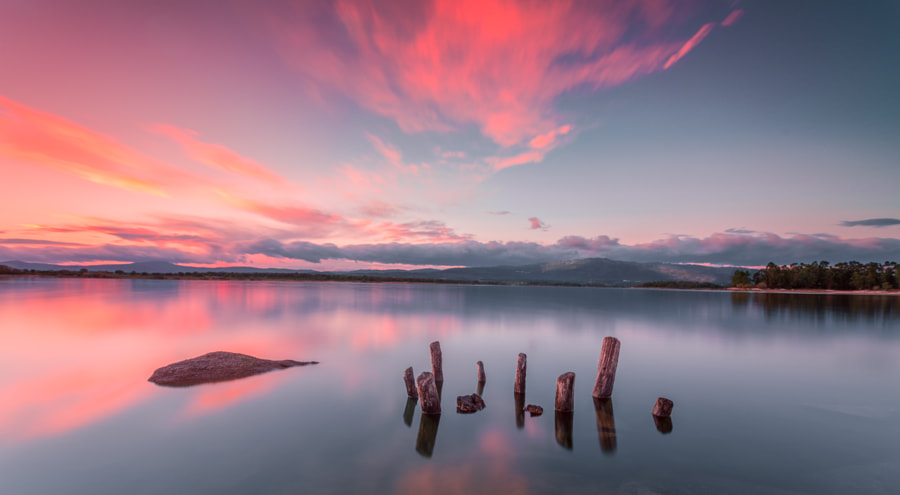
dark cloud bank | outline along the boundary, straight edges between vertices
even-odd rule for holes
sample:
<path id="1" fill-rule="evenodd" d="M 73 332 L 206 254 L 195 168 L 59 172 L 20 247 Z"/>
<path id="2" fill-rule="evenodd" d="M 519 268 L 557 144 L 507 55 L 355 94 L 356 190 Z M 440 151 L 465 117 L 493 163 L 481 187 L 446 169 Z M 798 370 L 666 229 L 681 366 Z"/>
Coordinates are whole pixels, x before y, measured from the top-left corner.
<path id="1" fill-rule="evenodd" d="M 848 227 L 860 226 L 883 227 L 896 225 L 900 225 L 900 219 L 890 218 L 875 218 L 871 219 L 867 219 L 854 221 L 843 221 L 840 225 Z"/>
<path id="2" fill-rule="evenodd" d="M 226 244 L 208 244 L 206 254 L 189 253 L 175 249 L 105 245 L 101 246 L 31 246 L 0 241 L 0 260 L 19 260 L 35 262 L 141 261 L 162 260 L 183 263 L 241 262 L 245 255 L 261 254 L 279 258 L 300 260 L 317 263 L 327 260 L 348 260 L 389 264 L 454 266 L 481 266 L 518 265 L 580 258 L 601 257 L 624 261 L 686 263 L 706 263 L 723 265 L 752 266 L 764 265 L 770 261 L 780 264 L 826 260 L 833 262 L 854 260 L 862 262 L 900 261 L 900 238 L 839 239 L 831 236 L 797 235 L 786 237 L 762 233 L 751 234 L 721 233 L 704 238 L 674 236 L 645 244 L 627 245 L 607 236 L 589 238 L 578 236 L 563 237 L 553 244 L 541 244 L 530 242 L 480 242 L 471 240 L 425 244 L 405 243 L 338 245 L 328 243 L 286 242 L 272 239 Z"/>

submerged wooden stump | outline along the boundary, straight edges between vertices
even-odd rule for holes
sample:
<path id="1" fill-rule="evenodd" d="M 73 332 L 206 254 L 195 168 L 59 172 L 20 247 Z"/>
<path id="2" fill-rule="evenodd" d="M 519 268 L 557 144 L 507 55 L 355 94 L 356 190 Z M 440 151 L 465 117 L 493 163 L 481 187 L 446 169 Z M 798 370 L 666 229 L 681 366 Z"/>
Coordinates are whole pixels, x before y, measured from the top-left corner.
<path id="1" fill-rule="evenodd" d="M 517 428 L 520 429 L 524 428 L 525 415 L 524 407 L 525 409 L 525 394 L 515 393 L 514 396 L 514 400 L 516 413 L 515 418 Z"/>
<path id="2" fill-rule="evenodd" d="M 671 417 L 667 417 L 653 416 L 654 421 L 656 428 L 660 433 L 665 434 L 670 434 L 673 430 L 673 423 Z"/>
<path id="3" fill-rule="evenodd" d="M 524 394 L 526 389 L 526 378 L 527 358 L 525 353 L 519 353 L 517 359 L 514 389 L 514 393 L 519 394 Z"/>
<path id="4" fill-rule="evenodd" d="M 440 419 L 440 415 L 432 415 L 422 414 L 420 417 L 420 424 L 416 444 L 416 451 L 421 455 L 428 458 L 432 457 L 435 446 Z"/>
<path id="5" fill-rule="evenodd" d="M 439 341 L 435 341 L 430 344 L 430 348 L 432 365 L 432 373 L 436 384 L 443 384 L 442 358 L 442 354 Z"/>
<path id="6" fill-rule="evenodd" d="M 673 401 L 666 398 L 661 397 L 657 399 L 652 411 L 652 415 L 656 417 L 668 417 L 671 415 L 673 408 Z"/>
<path id="7" fill-rule="evenodd" d="M 416 382 L 414 376 L 413 367 L 408 367 L 404 372 L 404 380 L 407 392 L 408 397 L 412 399 L 417 399 L 418 395 Z"/>
<path id="8" fill-rule="evenodd" d="M 433 375 L 429 372 L 422 372 L 417 379 L 417 388 L 422 411 L 425 415 L 437 415 L 441 414 L 441 410 L 440 399 Z"/>
<path id="9" fill-rule="evenodd" d="M 612 399 L 607 399 L 593 398 L 595 409 L 597 426 L 601 450 L 606 453 L 611 453 L 616 450 L 617 444 L 615 421 L 614 417 Z"/>
<path id="10" fill-rule="evenodd" d="M 233 380 L 248 377 L 274 370 L 319 363 L 314 361 L 304 362 L 289 360 L 276 361 L 261 359 L 243 354 L 221 351 L 217 351 L 190 359 L 171 364 L 157 369 L 152 374 L 148 381 L 163 386 L 182 387 Z"/>
<path id="11" fill-rule="evenodd" d="M 476 364 L 477 376 L 477 381 L 479 384 L 483 384 L 486 382 L 486 378 L 484 368 L 483 362 L 479 360 Z"/>
<path id="12" fill-rule="evenodd" d="M 412 427 L 412 422 L 416 406 L 418 403 L 417 399 L 412 398 L 408 398 L 406 404 L 403 414 L 403 421 L 408 427 Z"/>
<path id="13" fill-rule="evenodd" d="M 618 339 L 609 336 L 604 338 L 601 351 L 601 356 L 598 363 L 598 372 L 592 395 L 598 398 L 608 398 L 612 395 L 620 349 L 620 343 Z"/>
<path id="14" fill-rule="evenodd" d="M 457 399 L 457 412 L 459 413 L 468 414 L 477 412 L 485 408 L 486 406 L 482 398 L 477 394 L 470 394 L 472 395 L 458 396 Z"/>
<path id="15" fill-rule="evenodd" d="M 566 449 L 571 450 L 573 447 L 573 432 L 574 412 L 565 412 L 556 410 L 555 413 L 555 434 L 557 443 Z"/>
<path id="16" fill-rule="evenodd" d="M 574 396 L 573 389 L 574 387 L 575 373 L 571 372 L 566 372 L 558 377 L 557 382 L 555 405 L 555 410 L 563 412 L 570 412 L 574 411 Z"/>
<path id="17" fill-rule="evenodd" d="M 530 404 L 525 407 L 525 411 L 529 412 L 532 417 L 536 416 L 540 416 L 543 412 L 543 408 L 541 406 L 537 405 Z"/>

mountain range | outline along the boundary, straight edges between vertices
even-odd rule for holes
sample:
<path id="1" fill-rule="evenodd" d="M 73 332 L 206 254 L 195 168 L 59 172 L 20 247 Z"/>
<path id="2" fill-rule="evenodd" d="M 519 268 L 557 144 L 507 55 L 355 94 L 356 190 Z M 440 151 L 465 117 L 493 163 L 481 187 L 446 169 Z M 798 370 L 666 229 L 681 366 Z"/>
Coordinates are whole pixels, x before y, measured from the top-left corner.
<path id="1" fill-rule="evenodd" d="M 81 266 L 30 263 L 18 261 L 5 261 L 0 263 L 15 269 L 46 271 L 62 270 L 115 271 L 168 274 L 197 272 L 204 273 L 224 272 L 245 273 L 323 274 L 373 276 L 404 278 L 423 278 L 443 280 L 468 280 L 486 282 L 515 283 L 565 283 L 625 286 L 658 281 L 682 281 L 705 282 L 727 285 L 736 268 L 686 264 L 644 263 L 612 260 L 604 258 L 587 258 L 527 265 L 407 270 L 363 270 L 336 272 L 236 266 L 207 268 L 176 264 L 164 261 L 152 261 L 121 264 Z"/>

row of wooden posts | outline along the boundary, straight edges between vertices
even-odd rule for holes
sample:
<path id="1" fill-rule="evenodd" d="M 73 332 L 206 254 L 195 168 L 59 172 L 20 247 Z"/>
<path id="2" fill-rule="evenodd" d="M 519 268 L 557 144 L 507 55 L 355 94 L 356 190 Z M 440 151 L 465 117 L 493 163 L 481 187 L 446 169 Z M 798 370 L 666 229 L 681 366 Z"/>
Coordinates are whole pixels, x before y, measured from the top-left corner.
<path id="1" fill-rule="evenodd" d="M 439 341 L 430 343 L 432 372 L 422 372 L 415 380 L 412 367 L 407 368 L 404 373 L 404 379 L 409 399 L 418 399 L 423 414 L 434 415 L 441 414 L 439 390 L 443 385 L 442 354 Z M 613 337 L 604 337 L 598 367 L 598 371 L 592 394 L 594 398 L 605 399 L 612 397 L 620 349 L 620 341 Z M 555 401 L 555 410 L 562 412 L 574 412 L 574 386 L 575 372 L 566 372 L 558 377 Z M 526 387 L 527 354 L 519 353 L 517 359 L 514 389 L 514 393 L 524 395 Z M 667 398 L 659 397 L 654 405 L 652 412 L 653 417 L 666 418 L 672 414 L 673 402 Z M 476 364 L 478 385 L 482 387 L 486 380 L 483 363 L 479 360 Z"/>

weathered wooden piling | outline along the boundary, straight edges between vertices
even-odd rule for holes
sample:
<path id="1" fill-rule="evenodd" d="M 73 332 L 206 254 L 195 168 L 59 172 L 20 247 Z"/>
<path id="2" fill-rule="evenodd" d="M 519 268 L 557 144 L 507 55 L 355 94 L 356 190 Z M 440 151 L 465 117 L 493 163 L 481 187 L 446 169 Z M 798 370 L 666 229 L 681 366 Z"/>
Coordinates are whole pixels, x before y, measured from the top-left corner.
<path id="1" fill-rule="evenodd" d="M 484 391 L 485 383 L 483 382 L 478 382 L 476 388 L 476 392 L 479 396 L 483 396 L 484 395 Z"/>
<path id="2" fill-rule="evenodd" d="M 441 414 L 440 396 L 439 397 L 433 374 L 428 372 L 422 372 L 417 379 L 417 388 L 422 411 L 425 415 L 437 415 Z"/>
<path id="3" fill-rule="evenodd" d="M 555 410 L 563 412 L 570 412 L 574 411 L 574 396 L 573 389 L 574 387 L 575 373 L 571 372 L 566 372 L 559 376 L 557 380 L 555 406 Z"/>
<path id="4" fill-rule="evenodd" d="M 654 421 L 656 428 L 660 433 L 665 434 L 670 434 L 673 430 L 673 423 L 671 417 L 667 417 L 653 416 Z"/>
<path id="5" fill-rule="evenodd" d="M 477 374 L 477 383 L 482 384 L 486 383 L 486 379 L 483 362 L 478 360 L 476 364 Z"/>
<path id="6" fill-rule="evenodd" d="M 598 364 L 598 371 L 592 395 L 598 398 L 608 398 L 612 395 L 620 349 L 620 340 L 609 336 L 604 338 L 601 351 L 601 355 Z"/>
<path id="7" fill-rule="evenodd" d="M 519 353 L 517 359 L 514 389 L 514 393 L 519 394 L 524 394 L 526 389 L 526 378 L 527 358 L 525 353 Z"/>
<path id="8" fill-rule="evenodd" d="M 408 398 L 403 414 L 403 420 L 405 424 L 409 427 L 411 427 L 414 414 L 416 406 L 418 403 L 417 399 L 412 398 Z"/>
<path id="9" fill-rule="evenodd" d="M 674 403 L 670 400 L 666 398 L 661 397 L 657 399 L 652 411 L 652 415 L 656 417 L 670 417 L 671 415 Z"/>
<path id="10" fill-rule="evenodd" d="M 601 450 L 605 453 L 612 453 L 616 450 L 617 444 L 616 431 L 612 400 L 607 398 L 602 399 L 594 397 L 593 400 L 595 408 L 597 426 Z"/>
<path id="11" fill-rule="evenodd" d="M 440 419 L 440 415 L 432 415 L 422 414 L 420 417 L 420 422 L 416 445 L 416 451 L 421 455 L 428 458 L 432 457 L 435 446 Z"/>
<path id="12" fill-rule="evenodd" d="M 430 344 L 430 348 L 432 365 L 432 373 L 436 384 L 443 384 L 442 359 L 442 354 L 439 341 L 435 341 Z"/>
<path id="13" fill-rule="evenodd" d="M 407 392 L 408 397 L 412 399 L 418 399 L 417 387 L 414 374 L 412 367 L 408 367 L 404 372 L 404 380 Z"/>
<path id="14" fill-rule="evenodd" d="M 565 412 L 556 410 L 555 413 L 555 435 L 558 444 L 564 448 L 570 450 L 573 448 L 573 434 L 574 412 Z"/>
<path id="15" fill-rule="evenodd" d="M 525 414 L 525 394 L 515 393 L 514 395 L 515 411 L 516 411 L 515 415 L 516 427 L 520 429 L 524 428 Z"/>

